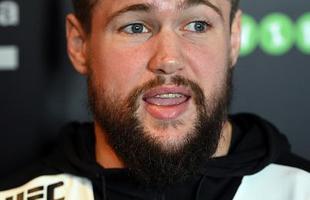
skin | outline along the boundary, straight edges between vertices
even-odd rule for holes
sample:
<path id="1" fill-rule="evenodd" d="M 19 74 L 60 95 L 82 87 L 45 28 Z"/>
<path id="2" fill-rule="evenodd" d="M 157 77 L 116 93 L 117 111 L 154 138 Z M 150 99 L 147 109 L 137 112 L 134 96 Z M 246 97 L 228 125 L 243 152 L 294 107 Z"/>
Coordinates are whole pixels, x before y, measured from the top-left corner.
<path id="1" fill-rule="evenodd" d="M 128 0 L 124 1 L 106 0 L 98 2 L 94 9 L 91 24 L 92 28 L 90 33 L 86 33 L 79 22 L 73 14 L 69 14 L 66 21 L 67 33 L 67 47 L 69 56 L 76 70 L 87 77 L 92 73 L 96 83 L 96 87 L 104 88 L 106 94 L 123 101 L 134 88 L 160 75 L 165 76 L 169 80 L 172 76 L 179 75 L 194 81 L 202 88 L 206 97 L 212 105 L 212 97 L 218 96 L 222 89 L 228 67 L 235 66 L 240 46 L 240 28 L 241 14 L 239 10 L 231 26 L 229 17 L 231 5 L 228 0 L 213 0 L 209 1 L 215 9 L 201 2 L 190 6 L 186 5 L 185 0 Z M 184 122 L 181 128 L 169 126 L 164 131 L 155 127 L 158 120 L 147 112 L 141 96 L 139 100 L 138 116 L 146 128 L 152 133 L 151 137 L 155 138 L 164 145 L 168 146 L 173 143 L 180 143 L 185 138 L 197 116 L 197 111 L 192 99 L 190 98 L 186 111 L 176 118 Z M 108 143 L 105 135 L 105 131 L 95 120 L 96 148 L 96 156 L 98 163 L 107 168 L 123 168 L 125 165 Z M 223 125 L 222 136 L 214 157 L 224 156 L 228 153 L 231 137 L 231 125 L 227 120 Z M 131 27 L 125 26 L 134 23 L 144 23 L 143 33 L 135 34 L 129 33 Z M 203 32 L 198 32 L 192 27 L 197 21 L 205 21 L 210 24 Z M 148 10 L 141 7 L 125 9 L 136 4 L 148 5 Z M 166 87 L 174 87 L 168 82 Z"/>

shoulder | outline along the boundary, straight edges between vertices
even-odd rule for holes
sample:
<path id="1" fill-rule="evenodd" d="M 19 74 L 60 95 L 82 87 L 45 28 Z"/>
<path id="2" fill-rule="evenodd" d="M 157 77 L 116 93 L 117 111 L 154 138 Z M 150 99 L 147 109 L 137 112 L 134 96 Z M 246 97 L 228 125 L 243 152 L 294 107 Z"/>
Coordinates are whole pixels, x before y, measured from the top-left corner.
<path id="1" fill-rule="evenodd" d="M 276 162 L 276 164 L 289 166 L 294 168 L 298 168 L 308 172 L 310 173 L 310 161 L 306 159 L 292 153 L 286 153 L 281 155 Z"/>
<path id="2" fill-rule="evenodd" d="M 79 152 L 73 151 L 76 149 L 71 149 L 74 142 L 78 143 L 79 150 L 82 147 L 81 142 L 87 142 L 84 137 L 76 137 L 77 134 L 71 137 L 76 132 L 74 131 L 66 129 L 70 136 L 62 135 L 60 140 L 60 144 L 51 149 L 52 151 L 48 153 L 45 157 L 41 159 L 29 166 L 25 167 L 21 170 L 6 177 L 0 179 L 0 200 L 27 199 L 64 199 L 87 200 L 93 199 L 92 183 L 90 179 L 83 176 L 76 167 L 70 160 L 78 160 Z M 76 127 L 68 127 L 73 129 Z M 83 149 L 84 153 L 88 155 Z"/>
<path id="3" fill-rule="evenodd" d="M 0 191 L 2 191 L 6 190 L 10 188 L 14 188 L 24 184 L 33 179 L 36 177 L 40 176 L 43 174 L 52 174 L 53 172 L 45 167 L 44 166 L 42 160 L 35 162 L 11 174 L 9 174 L 2 178 L 0 182 Z"/>
<path id="4" fill-rule="evenodd" d="M 9 182 L 5 183 L 4 184 L 2 180 L 0 191 L 0 199 L 52 199 L 55 197 L 58 199 L 68 199 L 85 200 L 89 200 L 94 199 L 91 181 L 86 178 L 80 177 L 70 174 L 58 174 L 55 172 L 43 173 L 43 171 L 37 171 L 36 173 L 28 174 L 24 171 L 24 173 L 19 173 L 13 176 L 20 176 L 20 178 L 11 178 Z"/>
<path id="5" fill-rule="evenodd" d="M 240 186 L 235 196 L 234 200 L 245 200 L 243 199 L 260 200 L 262 199 L 267 200 L 310 200 L 310 175 L 309 171 L 296 167 L 286 165 L 276 164 L 270 164 L 258 173 L 248 176 L 244 177 Z"/>

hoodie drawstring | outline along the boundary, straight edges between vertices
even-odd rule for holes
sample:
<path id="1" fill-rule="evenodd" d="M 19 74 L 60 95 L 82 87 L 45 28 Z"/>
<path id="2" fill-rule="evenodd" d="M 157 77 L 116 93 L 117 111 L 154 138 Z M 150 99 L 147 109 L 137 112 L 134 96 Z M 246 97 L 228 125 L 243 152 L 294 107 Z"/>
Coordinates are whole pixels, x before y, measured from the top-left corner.
<path id="1" fill-rule="evenodd" d="M 100 174 L 101 178 L 101 182 L 102 192 L 102 200 L 107 200 L 106 186 L 106 182 L 105 177 L 103 174 Z"/>
<path id="2" fill-rule="evenodd" d="M 204 181 L 207 176 L 206 174 L 204 175 L 202 175 L 204 176 L 200 179 L 198 187 L 196 191 L 195 200 L 199 200 L 200 198 L 200 192 Z"/>

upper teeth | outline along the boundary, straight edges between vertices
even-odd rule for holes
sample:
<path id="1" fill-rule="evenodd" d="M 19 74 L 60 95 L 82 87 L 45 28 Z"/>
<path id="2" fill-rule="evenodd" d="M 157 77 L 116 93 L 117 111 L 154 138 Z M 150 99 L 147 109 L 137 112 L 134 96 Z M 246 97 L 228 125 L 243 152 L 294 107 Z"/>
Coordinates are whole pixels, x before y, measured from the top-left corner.
<path id="1" fill-rule="evenodd" d="M 184 96 L 184 95 L 176 93 L 170 93 L 166 94 L 161 94 L 155 96 L 158 98 L 180 98 Z"/>

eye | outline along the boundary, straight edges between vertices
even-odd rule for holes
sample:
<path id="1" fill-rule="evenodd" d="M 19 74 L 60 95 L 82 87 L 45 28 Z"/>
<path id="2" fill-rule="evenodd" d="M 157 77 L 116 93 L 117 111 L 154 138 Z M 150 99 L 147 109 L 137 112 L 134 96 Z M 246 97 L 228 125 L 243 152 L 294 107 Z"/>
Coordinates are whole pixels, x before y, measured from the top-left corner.
<path id="1" fill-rule="evenodd" d="M 144 27 L 146 26 L 141 23 L 132 23 L 134 24 L 130 24 L 126 26 L 123 28 L 121 29 L 125 32 L 129 34 L 134 34 L 147 33 L 149 32 L 148 28 Z"/>
<path id="2" fill-rule="evenodd" d="M 203 21 L 193 21 L 186 25 L 184 29 L 188 31 L 202 33 L 207 31 L 207 30 L 210 26 L 207 22 Z"/>

